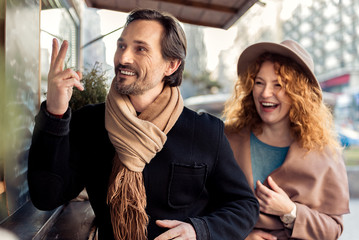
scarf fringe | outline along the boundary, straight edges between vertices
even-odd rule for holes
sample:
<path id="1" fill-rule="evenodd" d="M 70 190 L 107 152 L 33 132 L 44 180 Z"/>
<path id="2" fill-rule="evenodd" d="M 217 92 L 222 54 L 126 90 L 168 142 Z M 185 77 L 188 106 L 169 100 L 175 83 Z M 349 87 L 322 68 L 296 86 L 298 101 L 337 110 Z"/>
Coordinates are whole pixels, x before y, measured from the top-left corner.
<path id="1" fill-rule="evenodd" d="M 146 206 L 146 194 L 143 179 L 142 172 L 135 172 L 131 171 L 124 166 L 121 161 L 117 161 L 119 164 L 118 169 L 115 174 L 117 173 L 114 180 L 110 186 L 107 197 L 107 203 L 109 204 L 111 211 L 111 220 L 115 238 L 117 240 L 142 240 L 147 239 L 147 227 L 149 220 L 145 210 Z"/>

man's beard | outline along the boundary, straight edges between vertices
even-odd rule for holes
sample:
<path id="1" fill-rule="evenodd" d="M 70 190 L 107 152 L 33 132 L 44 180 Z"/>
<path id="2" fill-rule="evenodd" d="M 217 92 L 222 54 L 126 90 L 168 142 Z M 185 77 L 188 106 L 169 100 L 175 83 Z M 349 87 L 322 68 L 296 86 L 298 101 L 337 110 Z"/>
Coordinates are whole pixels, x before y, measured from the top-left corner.
<path id="1" fill-rule="evenodd" d="M 149 88 L 153 87 L 147 84 L 142 81 L 136 81 L 132 83 L 127 85 L 123 82 L 127 81 L 123 78 L 117 78 L 117 76 L 115 80 L 116 82 L 115 87 L 116 85 L 116 90 L 119 94 L 128 95 L 139 95 L 143 94 L 146 90 L 151 89 Z"/>
<path id="2" fill-rule="evenodd" d="M 120 68 L 124 68 L 129 69 L 137 73 L 136 69 L 132 66 L 128 65 L 124 65 L 118 64 L 115 69 L 115 73 L 116 73 L 115 79 L 116 83 L 115 84 L 116 90 L 119 94 L 128 95 L 140 95 L 150 88 L 145 82 L 146 81 L 141 80 L 137 80 L 134 82 L 128 85 L 125 84 L 126 78 L 122 78 L 118 76 Z"/>

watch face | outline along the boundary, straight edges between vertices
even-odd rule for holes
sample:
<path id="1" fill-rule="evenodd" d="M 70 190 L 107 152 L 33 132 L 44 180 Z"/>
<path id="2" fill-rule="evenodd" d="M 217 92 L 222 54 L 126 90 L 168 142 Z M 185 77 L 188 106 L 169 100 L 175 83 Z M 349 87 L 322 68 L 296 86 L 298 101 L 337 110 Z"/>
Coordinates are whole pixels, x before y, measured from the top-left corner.
<path id="1" fill-rule="evenodd" d="M 284 215 L 283 218 L 283 222 L 288 223 L 289 223 L 293 222 L 295 218 L 293 217 L 295 216 L 289 215 Z"/>

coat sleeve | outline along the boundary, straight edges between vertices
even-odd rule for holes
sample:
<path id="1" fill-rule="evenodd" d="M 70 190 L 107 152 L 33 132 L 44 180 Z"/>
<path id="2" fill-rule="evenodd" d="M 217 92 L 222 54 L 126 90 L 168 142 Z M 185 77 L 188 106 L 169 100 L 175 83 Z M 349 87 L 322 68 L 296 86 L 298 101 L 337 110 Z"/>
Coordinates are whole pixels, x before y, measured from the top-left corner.
<path id="1" fill-rule="evenodd" d="M 209 215 L 198 218 L 191 218 L 191 221 L 196 230 L 198 240 L 209 239 L 223 239 L 234 240 L 245 239 L 252 229 L 257 221 L 259 213 L 259 204 L 257 200 L 249 186 L 244 174 L 236 162 L 227 139 L 223 133 L 223 124 L 221 124 L 219 138 L 217 159 L 209 177 L 207 184 L 213 210 Z"/>
<path id="2" fill-rule="evenodd" d="M 29 153 L 28 172 L 28 180 L 30 196 L 35 207 L 42 210 L 51 210 L 61 205 L 77 196 L 84 186 L 80 179 L 70 158 L 70 128 L 71 112 L 69 108 L 61 120 L 48 114 L 46 110 L 46 102 L 43 102 L 40 110 L 35 119 L 35 126 L 33 134 L 32 141 Z"/>
<path id="3" fill-rule="evenodd" d="M 334 215 L 328 215 L 311 209 L 305 205 L 296 203 L 297 207 L 297 216 L 294 225 L 291 237 L 295 239 L 334 239 L 338 239 L 343 231 L 343 220 L 342 216 Z"/>

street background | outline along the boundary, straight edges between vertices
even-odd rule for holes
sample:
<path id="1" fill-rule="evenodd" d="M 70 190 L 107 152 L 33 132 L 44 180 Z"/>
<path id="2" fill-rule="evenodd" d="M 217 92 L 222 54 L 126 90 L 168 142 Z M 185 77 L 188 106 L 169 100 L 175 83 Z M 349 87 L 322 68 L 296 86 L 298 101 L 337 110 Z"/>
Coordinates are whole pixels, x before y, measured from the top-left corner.
<path id="1" fill-rule="evenodd" d="M 340 240 L 358 240 L 359 238 L 359 198 L 352 198 L 350 201 L 350 209 L 351 213 L 346 215 L 344 215 L 344 231 L 341 237 L 340 236 Z"/>

